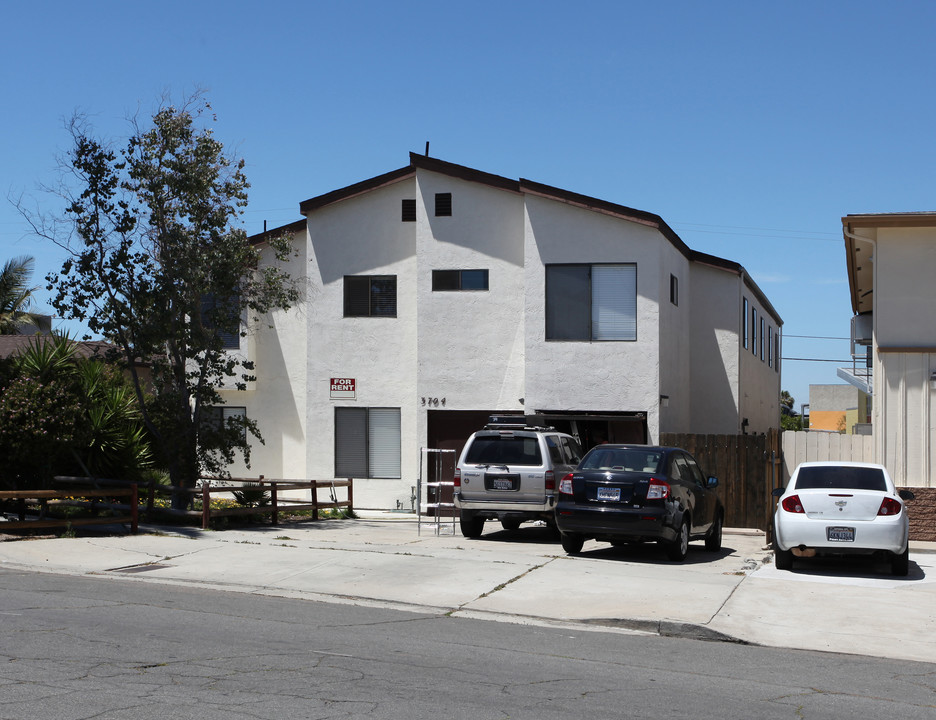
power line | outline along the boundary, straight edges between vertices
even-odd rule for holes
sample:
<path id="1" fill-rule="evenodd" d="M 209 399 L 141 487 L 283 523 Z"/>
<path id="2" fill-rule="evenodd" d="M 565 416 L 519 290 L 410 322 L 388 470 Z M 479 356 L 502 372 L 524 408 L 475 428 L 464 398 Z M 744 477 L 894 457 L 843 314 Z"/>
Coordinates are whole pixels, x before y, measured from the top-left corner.
<path id="1" fill-rule="evenodd" d="M 799 335 L 793 335 L 784 333 L 782 337 L 787 338 L 813 339 L 830 340 L 839 340 L 848 341 L 852 339 L 849 337 L 841 337 L 821 336 Z"/>
<path id="2" fill-rule="evenodd" d="M 827 362 L 843 364 L 852 364 L 856 361 L 850 359 L 848 360 L 821 359 L 817 358 L 804 358 L 782 357 L 781 360 L 784 361 L 795 361 L 818 362 Z"/>

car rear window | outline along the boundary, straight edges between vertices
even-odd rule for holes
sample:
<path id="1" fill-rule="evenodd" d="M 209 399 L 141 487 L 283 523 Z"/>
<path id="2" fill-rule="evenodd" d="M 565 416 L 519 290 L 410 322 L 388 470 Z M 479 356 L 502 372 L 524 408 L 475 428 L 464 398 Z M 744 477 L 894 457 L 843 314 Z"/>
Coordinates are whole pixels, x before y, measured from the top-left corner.
<path id="1" fill-rule="evenodd" d="M 874 468 L 839 466 L 818 466 L 814 467 L 801 467 L 797 475 L 796 489 L 849 489 L 883 491 L 887 490 L 884 474 L 880 469 Z"/>
<path id="2" fill-rule="evenodd" d="M 494 436 L 490 437 L 476 437 L 469 449 L 465 459 L 465 463 L 476 464 L 524 465 L 539 466 L 543 464 L 539 443 L 535 437 L 515 437 Z"/>
<path id="3" fill-rule="evenodd" d="M 596 469 L 601 470 L 620 469 L 639 472 L 657 472 L 663 453 L 634 449 L 626 449 L 604 448 L 600 446 L 591 450 L 585 457 L 578 468 L 584 470 Z"/>

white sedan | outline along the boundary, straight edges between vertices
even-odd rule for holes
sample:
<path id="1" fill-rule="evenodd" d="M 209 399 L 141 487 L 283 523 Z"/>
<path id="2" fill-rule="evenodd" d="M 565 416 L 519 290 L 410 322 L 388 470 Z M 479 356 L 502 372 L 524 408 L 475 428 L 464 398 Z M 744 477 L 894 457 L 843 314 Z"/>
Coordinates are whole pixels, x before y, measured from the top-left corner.
<path id="1" fill-rule="evenodd" d="M 897 491 L 887 471 L 882 465 L 856 462 L 805 462 L 796 468 L 786 488 L 778 488 L 772 493 L 779 498 L 774 517 L 774 548 L 775 566 L 779 569 L 791 569 L 795 559 L 831 554 L 883 554 L 890 559 L 892 575 L 905 576 L 908 572 L 908 547 L 909 525 L 904 500 L 913 499 L 913 494 L 906 490 Z"/>

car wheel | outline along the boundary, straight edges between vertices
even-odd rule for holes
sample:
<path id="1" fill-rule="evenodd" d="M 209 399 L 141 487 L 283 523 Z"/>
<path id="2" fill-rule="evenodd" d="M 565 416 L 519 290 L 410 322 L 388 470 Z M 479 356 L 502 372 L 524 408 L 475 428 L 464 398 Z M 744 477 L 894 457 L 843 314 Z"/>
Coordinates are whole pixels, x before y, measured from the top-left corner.
<path id="1" fill-rule="evenodd" d="M 891 573 L 895 576 L 904 577 L 908 575 L 909 569 L 909 546 L 903 553 L 893 555 L 891 561 Z"/>
<path id="2" fill-rule="evenodd" d="M 723 519 L 722 514 L 718 511 L 714 522 L 705 539 L 705 546 L 706 550 L 715 552 L 721 550 L 722 542 Z"/>
<path id="3" fill-rule="evenodd" d="M 687 558 L 689 541 L 689 518 L 684 518 L 675 540 L 666 544 L 666 551 L 669 559 L 676 562 L 681 562 Z"/>
<path id="4" fill-rule="evenodd" d="M 520 526 L 522 521 L 515 519 L 503 519 L 500 521 L 504 530 L 511 531 L 517 530 Z"/>
<path id="5" fill-rule="evenodd" d="M 481 536 L 485 520 L 481 517 L 476 516 L 472 513 L 462 512 L 460 519 L 460 528 L 464 537 L 473 539 Z"/>
<path id="6" fill-rule="evenodd" d="M 783 570 L 792 570 L 793 564 L 793 554 L 791 550 L 782 550 L 774 543 L 774 562 L 776 569 Z"/>
<path id="7" fill-rule="evenodd" d="M 569 554 L 576 554 L 582 551 L 585 540 L 583 536 L 575 534 L 567 534 L 563 533 L 561 536 L 561 544 L 564 551 Z"/>

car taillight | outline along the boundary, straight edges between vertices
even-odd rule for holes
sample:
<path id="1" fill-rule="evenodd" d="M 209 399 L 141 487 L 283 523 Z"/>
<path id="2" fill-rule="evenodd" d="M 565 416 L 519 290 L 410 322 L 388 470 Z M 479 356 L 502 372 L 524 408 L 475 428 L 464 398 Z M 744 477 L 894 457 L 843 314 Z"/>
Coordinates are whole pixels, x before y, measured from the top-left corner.
<path id="1" fill-rule="evenodd" d="M 665 481 L 654 478 L 650 478 L 647 495 L 647 499 L 664 499 L 670 496 L 671 489 L 669 484 Z"/>
<path id="2" fill-rule="evenodd" d="M 453 482 L 454 488 L 460 488 L 461 482 L 461 473 L 460 469 L 456 468 L 454 472 Z"/>
<path id="3" fill-rule="evenodd" d="M 553 471 L 545 471 L 544 481 L 546 491 L 555 491 L 555 475 Z"/>
<path id="4" fill-rule="evenodd" d="M 877 514 L 880 516 L 891 516 L 899 514 L 901 512 L 902 506 L 900 502 L 893 498 L 885 498 L 880 507 Z"/>
<path id="5" fill-rule="evenodd" d="M 791 513 L 805 513 L 805 511 L 798 496 L 799 495 L 793 495 L 784 499 L 781 504 L 782 509 Z"/>
<path id="6" fill-rule="evenodd" d="M 573 475 L 570 473 L 563 477 L 560 481 L 559 486 L 559 494 L 573 495 L 572 481 Z"/>

